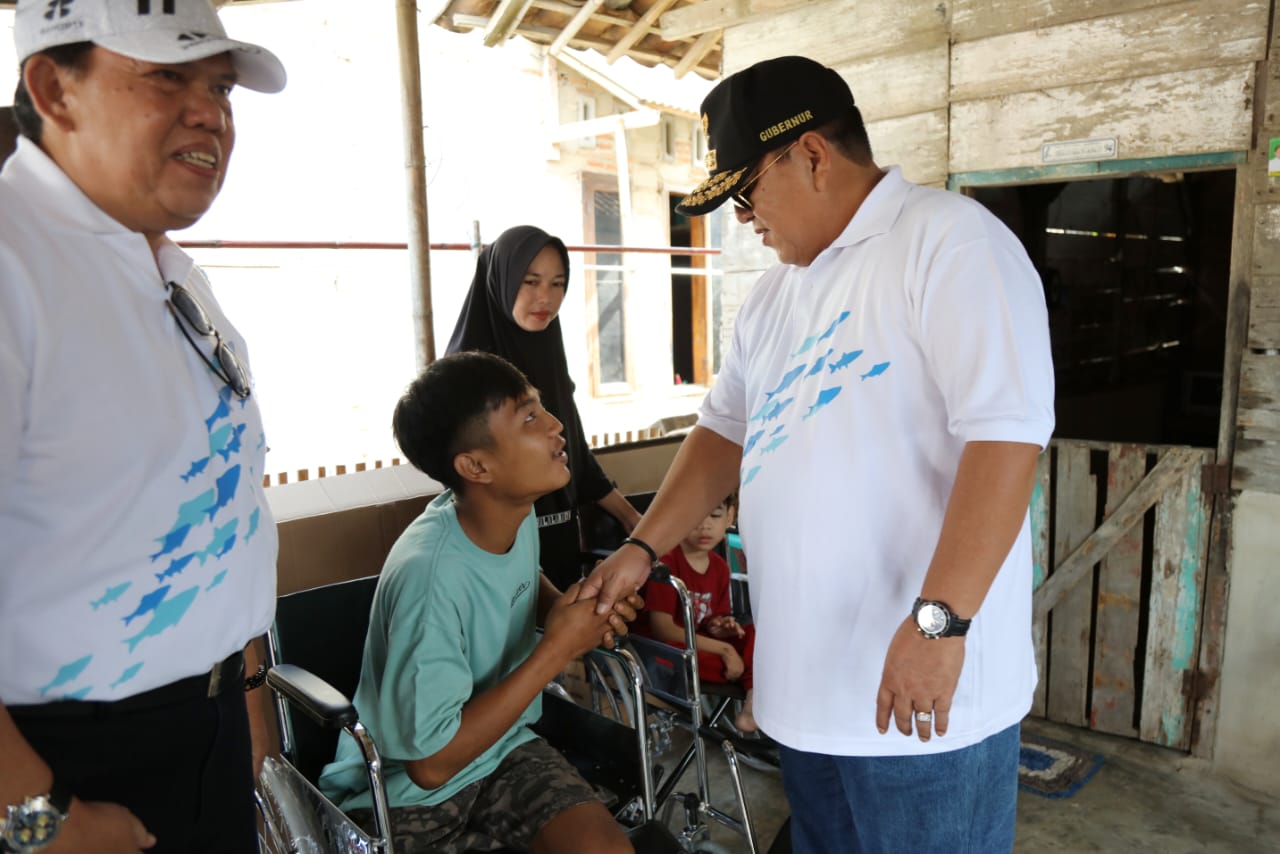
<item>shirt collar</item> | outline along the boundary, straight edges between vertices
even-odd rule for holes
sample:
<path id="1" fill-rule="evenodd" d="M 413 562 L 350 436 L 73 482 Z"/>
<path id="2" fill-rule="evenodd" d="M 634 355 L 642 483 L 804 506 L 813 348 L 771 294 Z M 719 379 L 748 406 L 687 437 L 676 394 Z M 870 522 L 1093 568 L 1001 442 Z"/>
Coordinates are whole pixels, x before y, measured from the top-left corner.
<path id="1" fill-rule="evenodd" d="M 892 166 L 885 170 L 883 176 L 871 190 L 842 232 L 830 245 L 826 251 L 852 246 L 869 238 L 889 232 L 901 213 L 907 196 L 912 186 L 902 177 L 900 167 Z"/>
<path id="2" fill-rule="evenodd" d="M 28 138 L 19 136 L 16 150 L 5 163 L 0 179 L 8 183 L 21 194 L 26 203 L 35 208 L 45 217 L 65 227 L 101 235 L 135 234 L 96 206 L 46 152 Z M 146 241 L 142 234 L 137 234 L 138 239 Z"/>

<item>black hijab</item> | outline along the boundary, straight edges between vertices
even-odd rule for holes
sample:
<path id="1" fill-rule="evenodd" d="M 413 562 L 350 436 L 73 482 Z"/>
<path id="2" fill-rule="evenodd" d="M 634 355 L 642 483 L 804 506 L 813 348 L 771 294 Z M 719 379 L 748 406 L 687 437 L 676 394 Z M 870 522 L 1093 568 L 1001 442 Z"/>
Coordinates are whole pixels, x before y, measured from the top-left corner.
<path id="1" fill-rule="evenodd" d="M 578 503 L 595 502 L 614 488 L 590 453 L 573 398 L 574 385 L 569 375 L 558 315 L 542 332 L 528 332 L 514 321 L 513 308 L 525 274 L 538 252 L 552 244 L 561 255 L 566 275 L 566 292 L 570 263 L 564 242 L 540 229 L 528 225 L 509 228 L 480 253 L 472 283 L 447 348 L 447 353 L 480 350 L 502 356 L 524 372 L 532 385 L 539 390 L 545 408 L 563 422 L 571 479 L 567 487 L 538 500 L 535 507 L 543 529 L 544 561 L 570 560 L 568 541 L 564 546 L 565 555 L 547 555 L 547 522 L 558 514 L 574 510 Z M 576 523 L 573 527 L 572 560 L 577 560 Z"/>

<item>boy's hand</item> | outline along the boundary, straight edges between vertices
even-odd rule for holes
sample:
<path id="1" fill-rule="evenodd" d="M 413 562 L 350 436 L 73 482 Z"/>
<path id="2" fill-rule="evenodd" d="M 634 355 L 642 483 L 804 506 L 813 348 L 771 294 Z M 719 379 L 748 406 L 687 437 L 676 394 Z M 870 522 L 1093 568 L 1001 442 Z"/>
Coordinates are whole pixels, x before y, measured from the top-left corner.
<path id="1" fill-rule="evenodd" d="M 712 637 L 720 639 L 732 637 L 742 639 L 745 635 L 745 630 L 737 623 L 735 618 L 729 615 L 710 617 L 705 624 L 705 629 Z"/>
<path id="2" fill-rule="evenodd" d="M 608 615 L 608 625 L 601 640 L 601 645 L 608 649 L 613 649 L 616 645 L 616 638 L 625 637 L 629 632 L 627 624 L 635 619 L 638 613 L 644 606 L 644 599 L 637 593 L 633 593 L 615 603 L 612 611 Z"/>
<path id="3" fill-rule="evenodd" d="M 745 669 L 745 665 L 743 660 L 736 650 L 726 645 L 726 649 L 720 653 L 724 667 L 724 678 L 729 681 L 735 681 L 743 675 Z"/>
<path id="4" fill-rule="evenodd" d="M 605 616 L 595 614 L 596 602 L 595 598 L 579 599 L 578 596 L 582 582 L 577 582 L 569 587 L 552 605 L 546 617 L 544 629 L 544 640 L 556 644 L 563 652 L 566 661 L 583 655 L 598 644 L 604 637 L 610 626 L 610 619 L 616 616 L 611 612 Z"/>

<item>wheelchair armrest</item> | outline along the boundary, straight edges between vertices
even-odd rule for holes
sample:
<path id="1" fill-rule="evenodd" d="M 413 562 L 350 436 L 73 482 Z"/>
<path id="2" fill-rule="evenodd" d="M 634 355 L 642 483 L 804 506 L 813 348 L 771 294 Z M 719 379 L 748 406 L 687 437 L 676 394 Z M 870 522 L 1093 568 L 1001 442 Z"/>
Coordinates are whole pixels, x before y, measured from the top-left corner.
<path id="1" fill-rule="evenodd" d="M 356 710 L 350 700 L 323 680 L 300 667 L 282 662 L 267 672 L 267 685 L 296 705 L 318 724 L 333 729 L 344 729 L 356 723 L 358 719 Z"/>

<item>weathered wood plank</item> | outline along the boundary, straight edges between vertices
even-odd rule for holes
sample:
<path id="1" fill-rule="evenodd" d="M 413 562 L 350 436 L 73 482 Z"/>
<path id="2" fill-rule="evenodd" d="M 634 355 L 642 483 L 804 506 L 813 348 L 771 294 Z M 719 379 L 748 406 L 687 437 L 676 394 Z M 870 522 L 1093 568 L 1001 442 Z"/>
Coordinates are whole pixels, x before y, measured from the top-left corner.
<path id="1" fill-rule="evenodd" d="M 1045 79 L 1059 87 L 1089 82 L 1136 78 L 1210 66 L 1222 66 L 1258 61 L 1265 57 L 1269 4 L 1258 0 L 1194 0 L 1177 4 L 1028 31 L 1012 33 L 953 46 L 951 57 L 951 100 L 968 100 L 1022 92 Z"/>
<path id="2" fill-rule="evenodd" d="M 1190 746 L 1190 688 L 1197 659 L 1209 516 L 1209 502 L 1201 492 L 1199 470 L 1192 470 L 1157 504 L 1153 542 L 1153 561 L 1147 639 L 1139 729 L 1142 740 L 1182 749 Z M 1203 452 L 1198 461 L 1202 464 L 1212 461 L 1211 452 Z"/>
<path id="3" fill-rule="evenodd" d="M 1247 346 L 1256 349 L 1280 349 L 1280 276 L 1255 276 L 1252 287 Z"/>
<path id="4" fill-rule="evenodd" d="M 788 9 L 807 4 L 807 0 L 704 0 L 665 13 L 659 19 L 660 36 L 667 41 L 675 41 L 725 27 L 744 25 L 754 21 L 766 22 L 774 16 L 785 13 Z"/>
<path id="5" fill-rule="evenodd" d="M 1042 143 L 1078 139 L 1115 137 L 1118 141 L 1118 157 L 1123 160 L 1246 150 L 1251 141 L 1254 68 L 1251 63 L 1115 81 L 1054 88 L 952 104 L 950 172 L 960 172 L 1040 166 Z"/>
<path id="6" fill-rule="evenodd" d="M 1050 541 L 1050 513 L 1052 453 L 1048 448 L 1038 459 L 1029 515 L 1031 524 L 1033 567 L 1033 590 L 1039 588 L 1047 576 L 1051 566 Z M 1031 714 L 1043 717 L 1046 711 L 1047 663 L 1047 617 L 1033 621 L 1033 638 L 1038 679 L 1033 699 Z"/>
<path id="7" fill-rule="evenodd" d="M 948 47 L 943 40 L 920 51 L 877 57 L 833 66 L 849 85 L 865 121 L 869 122 L 946 108 L 948 104 Z"/>
<path id="8" fill-rule="evenodd" d="M 1254 239 L 1252 261 L 1252 267 L 1255 274 L 1274 275 L 1280 270 L 1280 204 L 1259 204 L 1254 209 Z"/>
<path id="9" fill-rule="evenodd" d="M 946 180 L 947 122 L 946 109 L 931 112 L 867 123 L 867 130 L 876 163 L 881 166 L 900 165 L 904 176 L 910 181 L 920 184 L 931 184 Z"/>
<path id="10" fill-rule="evenodd" d="M 1090 727 L 1103 732 L 1130 737 L 1137 735 L 1134 719 L 1136 692 L 1134 663 L 1137 654 L 1141 603 L 1143 534 L 1141 526 L 1135 525 L 1122 535 L 1102 560 L 1099 576 Z M 1105 514 L 1111 517 L 1143 479 L 1146 471 L 1147 452 L 1144 446 L 1122 445 L 1114 448 L 1109 458 Z"/>
<path id="11" fill-rule="evenodd" d="M 952 0 L 951 34 L 953 42 L 965 42 L 1005 33 L 1044 28 L 1145 8 L 1169 5 L 1175 0 L 1073 0 L 1067 3 L 1056 0 Z"/>
<path id="12" fill-rule="evenodd" d="M 1261 409 L 1240 409 L 1238 413 L 1237 425 L 1240 429 L 1241 438 L 1250 439 L 1257 441 L 1280 441 L 1280 411 Z"/>
<path id="13" fill-rule="evenodd" d="M 1232 472 L 1232 488 L 1238 490 L 1248 490 L 1280 495 L 1280 440 L 1269 441 L 1241 438 L 1237 443 Z"/>
<path id="14" fill-rule="evenodd" d="M 1059 562 L 1054 572 L 1034 595 L 1034 616 L 1040 617 L 1056 607 L 1060 599 L 1088 575 L 1091 569 L 1110 549 L 1123 533 L 1139 521 L 1170 487 L 1185 475 L 1200 459 L 1203 452 L 1192 448 L 1174 446 L 1168 449 L 1138 487 L 1085 539 L 1069 552 L 1069 556 Z M 1061 555 L 1056 542 L 1055 553 Z M 1056 539 L 1062 539 L 1060 529 Z"/>
<path id="15" fill-rule="evenodd" d="M 1242 410 L 1260 410 L 1280 413 L 1280 355 L 1254 352 L 1246 352 L 1242 356 L 1239 405 Z"/>
<path id="16" fill-rule="evenodd" d="M 1052 720 L 1080 726 L 1086 723 L 1086 698 L 1092 611 L 1092 585 L 1080 583 L 1067 590 L 1054 609 L 1050 626 L 1049 678 L 1047 689 L 1047 717 Z M 1062 449 L 1058 454 L 1057 500 L 1055 510 L 1056 523 L 1054 548 L 1056 561 L 1060 562 L 1087 539 L 1094 526 L 1096 507 L 1096 479 L 1090 472 L 1090 452 L 1083 449 Z"/>
<path id="17" fill-rule="evenodd" d="M 833 67 L 861 59 L 893 53 L 908 53 L 948 43 L 946 6 L 934 0 L 899 0 L 895 2 L 859 2 L 855 0 L 826 0 L 805 4 L 799 8 L 759 21 L 726 29 L 724 36 L 724 74 L 732 73 L 763 59 L 790 54 L 804 55 Z"/>

